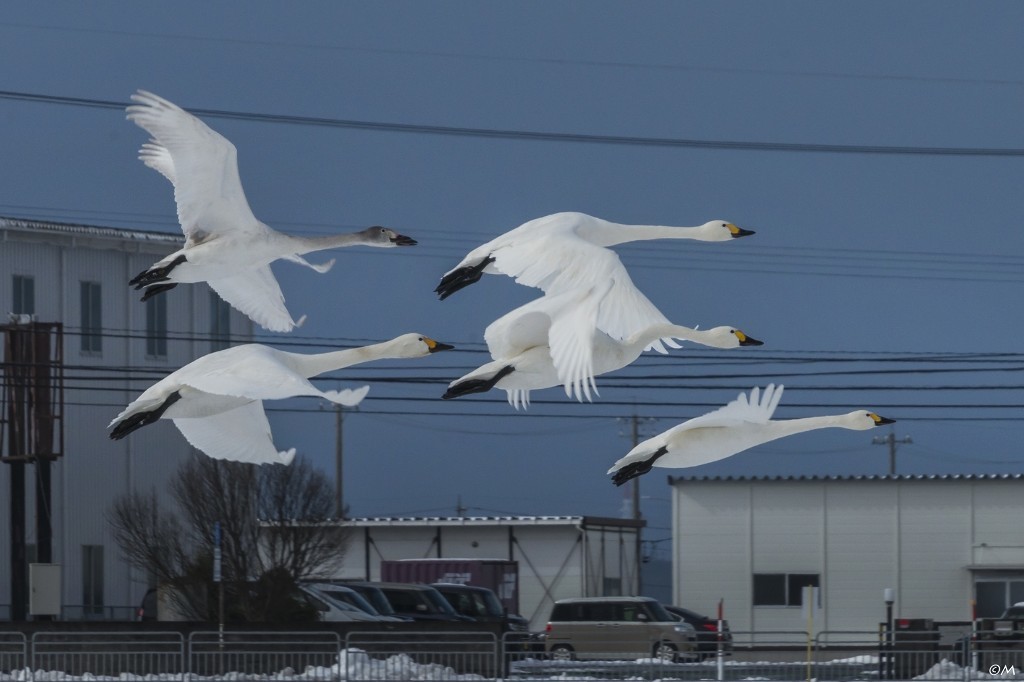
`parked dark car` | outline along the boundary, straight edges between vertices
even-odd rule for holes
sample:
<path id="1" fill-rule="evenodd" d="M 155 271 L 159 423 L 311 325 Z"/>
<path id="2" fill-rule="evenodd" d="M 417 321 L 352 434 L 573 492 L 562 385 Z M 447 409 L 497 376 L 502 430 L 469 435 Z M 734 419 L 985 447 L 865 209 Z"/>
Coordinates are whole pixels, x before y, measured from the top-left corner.
<path id="1" fill-rule="evenodd" d="M 376 583 L 368 581 L 354 581 L 346 580 L 337 582 L 356 591 L 364 597 L 380 615 L 396 617 L 402 620 L 411 620 L 411 618 L 399 616 L 391 605 L 384 593 Z"/>
<path id="2" fill-rule="evenodd" d="M 697 636 L 697 650 L 700 657 L 705 658 L 713 657 L 717 654 L 719 643 L 718 620 L 681 607 L 666 605 L 664 607 L 666 611 L 693 626 Z M 733 650 L 733 640 L 727 620 L 723 620 L 722 636 L 721 638 L 723 654 L 730 655 Z"/>
<path id="3" fill-rule="evenodd" d="M 494 592 L 488 588 L 454 583 L 433 583 L 429 585 L 439 591 L 458 614 L 470 617 L 477 621 L 501 623 L 506 631 L 527 631 L 529 623 L 522 615 L 508 613 Z"/>
<path id="4" fill-rule="evenodd" d="M 380 590 L 386 598 L 395 616 L 411 618 L 416 621 L 472 622 L 472 618 L 458 614 L 441 594 L 429 585 L 385 582 L 372 582 L 354 583 L 346 582 L 345 584 L 357 589 L 361 586 L 368 586 Z"/>

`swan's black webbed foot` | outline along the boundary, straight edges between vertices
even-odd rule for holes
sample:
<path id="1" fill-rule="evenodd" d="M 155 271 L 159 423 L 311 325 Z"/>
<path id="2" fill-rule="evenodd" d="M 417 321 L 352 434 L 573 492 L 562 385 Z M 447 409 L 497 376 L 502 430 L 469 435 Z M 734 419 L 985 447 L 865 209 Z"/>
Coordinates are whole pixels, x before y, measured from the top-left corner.
<path id="1" fill-rule="evenodd" d="M 439 294 L 440 300 L 443 300 L 459 290 L 468 286 L 476 282 L 482 277 L 484 269 L 496 260 L 491 256 L 489 256 L 477 264 L 460 268 L 449 273 L 442 278 L 439 284 L 435 289 L 435 293 Z"/>
<path id="2" fill-rule="evenodd" d="M 507 365 L 494 374 L 490 379 L 470 379 L 451 386 L 442 397 L 446 400 L 474 393 L 479 393 L 488 391 L 494 387 L 501 379 L 516 370 L 512 365 Z"/>
<path id="3" fill-rule="evenodd" d="M 129 282 L 130 286 L 140 289 L 148 285 L 166 281 L 171 271 L 178 265 L 187 261 L 186 256 L 182 254 L 169 263 L 160 267 L 155 266 L 140 273 Z"/>
<path id="4" fill-rule="evenodd" d="M 650 472 L 656 460 L 668 452 L 667 447 L 662 447 L 647 459 L 625 465 L 617 471 L 613 473 L 611 481 L 617 486 L 620 486 L 626 482 L 641 475 Z"/>
<path id="5" fill-rule="evenodd" d="M 159 420 L 160 418 L 167 409 L 181 398 L 180 392 L 176 391 L 170 394 L 158 408 L 145 412 L 137 413 L 126 418 L 117 424 L 111 432 L 109 436 L 111 439 L 118 440 L 123 438 L 136 430 Z"/>
<path id="6" fill-rule="evenodd" d="M 141 299 L 144 302 L 156 295 L 176 287 L 178 283 L 165 283 L 161 284 L 155 284 L 147 287 Z"/>

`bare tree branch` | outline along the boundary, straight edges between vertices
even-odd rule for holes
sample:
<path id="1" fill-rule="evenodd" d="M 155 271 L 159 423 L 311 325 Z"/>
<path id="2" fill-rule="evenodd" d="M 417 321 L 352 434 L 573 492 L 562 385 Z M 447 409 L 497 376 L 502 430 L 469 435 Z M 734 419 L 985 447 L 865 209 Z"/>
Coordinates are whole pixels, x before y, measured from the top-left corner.
<path id="1" fill-rule="evenodd" d="M 263 466 L 221 461 L 197 455 L 184 463 L 170 482 L 170 490 L 181 517 L 159 507 L 155 493 L 148 496 L 129 494 L 116 499 L 107 515 L 119 547 L 133 566 L 152 575 L 162 584 L 176 587 L 190 616 L 207 619 L 215 615 L 202 596 L 212 592 L 212 562 L 215 524 L 220 524 L 224 587 L 229 592 L 232 618 L 256 621 L 274 617 L 273 610 L 289 609 L 279 595 L 292 589 L 296 580 L 327 575 L 340 563 L 348 536 L 339 525 L 329 522 L 333 508 L 333 488 L 324 474 L 303 458 L 297 458 L 290 466 L 272 465 Z"/>

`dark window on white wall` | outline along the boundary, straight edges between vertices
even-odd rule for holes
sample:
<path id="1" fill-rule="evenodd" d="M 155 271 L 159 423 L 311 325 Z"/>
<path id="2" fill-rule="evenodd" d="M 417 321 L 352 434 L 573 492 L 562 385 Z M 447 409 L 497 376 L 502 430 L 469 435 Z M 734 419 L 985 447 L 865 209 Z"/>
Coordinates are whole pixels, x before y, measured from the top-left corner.
<path id="1" fill-rule="evenodd" d="M 13 275 L 13 299 L 11 312 L 15 314 L 24 314 L 31 315 L 35 314 L 34 285 L 34 280 L 31 276 Z"/>
<path id="2" fill-rule="evenodd" d="M 210 309 L 211 313 L 210 322 L 211 350 L 215 351 L 227 348 L 230 342 L 230 318 L 231 308 L 229 304 L 219 297 L 216 293 L 210 291 Z"/>
<path id="3" fill-rule="evenodd" d="M 776 573 L 753 574 L 753 606 L 801 606 L 803 588 L 809 586 L 820 587 L 820 579 L 818 574 Z"/>
<path id="4" fill-rule="evenodd" d="M 101 288 L 100 283 L 83 281 L 80 284 L 81 324 L 81 350 L 87 352 L 102 352 L 102 321 Z"/>
<path id="5" fill-rule="evenodd" d="M 167 357 L 167 301 L 166 296 L 158 295 L 146 301 L 146 355 L 153 357 Z"/>
<path id="6" fill-rule="evenodd" d="M 1008 606 L 1024 601 L 1024 574 L 1013 575 L 1008 574 L 1003 576 L 988 576 L 976 578 L 975 583 L 976 609 L 978 618 L 999 618 Z"/>

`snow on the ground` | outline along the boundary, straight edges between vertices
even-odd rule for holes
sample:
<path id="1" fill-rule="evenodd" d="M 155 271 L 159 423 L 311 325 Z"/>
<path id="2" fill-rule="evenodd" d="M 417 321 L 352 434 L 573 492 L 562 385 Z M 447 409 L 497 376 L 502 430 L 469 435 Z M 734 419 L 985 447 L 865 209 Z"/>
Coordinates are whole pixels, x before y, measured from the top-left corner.
<path id="1" fill-rule="evenodd" d="M 342 649 L 337 663 L 331 666 L 310 666 L 301 672 L 288 668 L 273 673 L 253 674 L 235 672 L 217 676 L 188 675 L 189 680 L 205 681 L 222 680 L 241 682 L 256 682 L 270 680 L 293 680 L 297 682 L 328 682 L 332 680 L 386 680 L 478 682 L 489 679 L 475 674 L 457 674 L 452 668 L 436 663 L 418 663 L 407 654 L 399 654 L 380 659 L 374 658 L 361 649 Z M 88 673 L 73 675 L 64 672 L 22 669 L 0 674 L 0 682 L 183 682 L 186 676 L 182 674 L 140 675 L 125 673 L 111 676 Z M 1013 668 L 973 670 L 944 659 L 913 680 L 938 680 L 955 681 L 978 680 L 1024 680 L 1024 669 Z M 546 676 L 546 679 L 565 680 L 598 680 L 593 676 L 571 674 L 574 662 L 535 661 L 548 669 L 561 663 L 567 668 L 564 673 Z M 821 665 L 843 664 L 870 665 L 878 664 L 878 657 L 873 655 L 860 655 L 816 664 Z M 755 662 L 725 661 L 726 665 L 745 665 L 754 667 L 791 666 L 794 662 Z M 608 661 L 603 663 L 615 664 L 662 664 L 656 659 L 638 659 L 634 661 Z M 774 679 L 762 676 L 743 677 L 745 682 Z"/>

